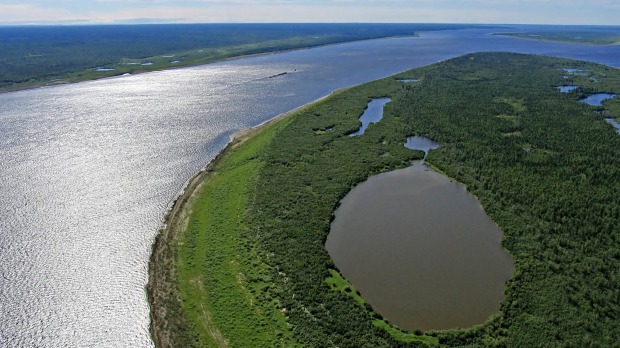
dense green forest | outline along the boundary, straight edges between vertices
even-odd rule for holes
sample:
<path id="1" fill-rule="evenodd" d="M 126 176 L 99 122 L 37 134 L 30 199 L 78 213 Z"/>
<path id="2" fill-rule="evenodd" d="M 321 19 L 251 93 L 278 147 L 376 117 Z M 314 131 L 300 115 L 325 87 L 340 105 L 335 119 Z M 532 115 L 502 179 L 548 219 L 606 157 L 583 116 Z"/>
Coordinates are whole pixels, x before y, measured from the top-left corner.
<path id="1" fill-rule="evenodd" d="M 157 297 L 149 290 L 154 312 L 154 336 L 157 346 L 246 346 L 370 347 L 461 346 L 518 347 L 545 346 L 559 347 L 618 346 L 620 341 L 620 169 L 620 137 L 602 118 L 601 109 L 579 102 L 580 98 L 595 91 L 620 93 L 620 70 L 606 66 L 556 58 L 504 53 L 484 53 L 466 55 L 339 92 L 257 132 L 246 140 L 228 148 L 208 171 L 207 179 L 185 208 L 185 215 L 175 238 L 159 237 L 151 270 L 163 270 L 164 278 L 151 277 L 151 286 L 167 284 Z M 382 319 L 338 273 L 324 246 L 338 202 L 356 185 L 374 174 L 403 167 L 423 153 L 404 148 L 405 137 L 418 134 L 438 141 L 442 148 L 431 151 L 426 161 L 436 169 L 465 184 L 504 233 L 503 245 L 515 259 L 515 275 L 508 283 L 500 312 L 483 324 L 471 328 L 405 333 Z M 378 97 L 391 97 L 381 122 L 370 125 L 363 136 L 349 137 L 359 126 L 358 119 L 369 101 Z M 620 99 L 607 100 L 604 105 L 617 118 Z M 581 87 L 569 93 L 560 93 L 557 86 L 576 85 Z M 567 74 L 564 68 L 582 69 L 587 76 Z M 403 78 L 420 79 L 412 84 L 398 81 Z"/>
<path id="2" fill-rule="evenodd" d="M 134 73 L 209 62 L 230 57 L 367 39 L 395 36 L 411 36 L 420 31 L 454 29 L 477 26 L 444 24 L 197 24 L 171 25 L 132 25 L 0 27 L 0 90 L 92 79 L 129 73 Z M 107 69 L 102 71 L 95 71 L 97 67 Z"/>
<path id="3" fill-rule="evenodd" d="M 562 27 L 552 29 L 546 28 L 539 30 L 534 30 L 526 32 L 518 32 L 504 33 L 498 34 L 524 39 L 548 41 L 573 43 L 595 45 L 609 45 L 620 44 L 620 27 L 616 26 L 560 26 Z"/>

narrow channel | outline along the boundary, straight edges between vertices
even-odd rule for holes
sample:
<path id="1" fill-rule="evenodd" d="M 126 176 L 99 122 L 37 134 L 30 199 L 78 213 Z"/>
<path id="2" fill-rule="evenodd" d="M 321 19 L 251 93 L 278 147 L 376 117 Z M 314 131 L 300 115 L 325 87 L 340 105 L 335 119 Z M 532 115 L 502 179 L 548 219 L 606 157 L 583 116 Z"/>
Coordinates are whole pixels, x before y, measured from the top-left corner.
<path id="1" fill-rule="evenodd" d="M 419 150 L 424 152 L 426 157 L 429 151 L 435 149 L 439 148 L 439 144 L 431 139 L 421 136 L 410 136 L 406 138 L 405 147 L 414 150 Z"/>

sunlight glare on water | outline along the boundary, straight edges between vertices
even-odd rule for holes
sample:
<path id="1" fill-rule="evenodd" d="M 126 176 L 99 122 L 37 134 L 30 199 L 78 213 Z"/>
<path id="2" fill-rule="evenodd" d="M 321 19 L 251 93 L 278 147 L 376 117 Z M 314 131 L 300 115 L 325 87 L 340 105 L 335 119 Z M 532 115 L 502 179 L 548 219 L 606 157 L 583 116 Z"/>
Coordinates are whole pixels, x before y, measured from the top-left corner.
<path id="1" fill-rule="evenodd" d="M 491 29 L 429 33 L 419 38 L 401 38 L 359 42 L 243 59 L 203 66 L 10 93 L 0 94 L 0 320 L 0 347 L 150 347 L 149 310 L 144 289 L 151 246 L 166 211 L 189 178 L 212 159 L 235 131 L 252 126 L 327 94 L 336 89 L 372 80 L 469 52 L 485 50 L 504 50 L 564 56 L 620 66 L 620 46 L 596 47 L 544 43 L 490 36 Z M 267 78 L 283 72 L 290 73 L 276 78 Z"/>

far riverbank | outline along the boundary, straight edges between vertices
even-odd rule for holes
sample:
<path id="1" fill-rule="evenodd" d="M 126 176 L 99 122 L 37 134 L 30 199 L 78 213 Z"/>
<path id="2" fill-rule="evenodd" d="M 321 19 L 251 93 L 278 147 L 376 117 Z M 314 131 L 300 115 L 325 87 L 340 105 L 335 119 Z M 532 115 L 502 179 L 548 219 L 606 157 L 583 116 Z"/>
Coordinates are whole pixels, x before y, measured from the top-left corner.
<path id="1" fill-rule="evenodd" d="M 138 59 L 124 59 L 119 63 L 112 64 L 105 68 L 90 68 L 55 76 L 47 76 L 45 81 L 35 79 L 5 87 L 0 87 L 0 93 L 6 93 L 24 90 L 70 84 L 103 79 L 121 77 L 127 75 L 134 75 L 151 72 L 193 67 L 227 61 L 287 52 L 329 46 L 340 45 L 354 42 L 371 41 L 391 38 L 420 37 L 417 32 L 410 35 L 393 35 L 367 38 L 344 40 L 325 43 L 302 43 L 290 48 L 273 50 L 273 42 L 267 42 L 256 44 L 260 46 L 249 49 L 242 47 L 211 48 L 218 53 L 213 56 L 201 57 L 187 60 L 161 61 L 161 57 L 191 56 L 191 51 L 173 53 L 163 56 L 157 56 Z M 202 52 L 202 49 L 197 48 L 193 51 Z M 246 51 L 257 52 L 248 54 Z"/>

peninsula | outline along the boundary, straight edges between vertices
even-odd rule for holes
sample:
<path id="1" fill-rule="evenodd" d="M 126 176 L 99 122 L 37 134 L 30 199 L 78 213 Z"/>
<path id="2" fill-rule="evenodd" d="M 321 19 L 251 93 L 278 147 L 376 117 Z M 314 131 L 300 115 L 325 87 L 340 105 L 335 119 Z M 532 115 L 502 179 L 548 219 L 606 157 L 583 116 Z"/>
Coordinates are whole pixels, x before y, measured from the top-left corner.
<path id="1" fill-rule="evenodd" d="M 151 306 L 153 339 L 157 347 L 241 347 L 338 346 L 343 347 L 412 346 L 539 346 L 542 342 L 554 346 L 612 346 L 620 340 L 620 303 L 617 290 L 620 286 L 620 230 L 617 222 L 620 217 L 620 137 L 604 118 L 620 116 L 620 98 L 606 99 L 599 107 L 582 103 L 583 97 L 602 92 L 620 94 L 620 70 L 611 67 L 574 60 L 507 53 L 470 54 L 344 90 L 252 130 L 237 135 L 215 160 L 193 179 L 173 207 L 153 248 L 147 289 Z M 350 190 L 374 175 L 405 167 L 425 154 L 405 147 L 406 138 L 418 134 L 441 144 L 424 159 L 434 169 L 465 185 L 503 233 L 502 245 L 514 259 L 515 270 L 506 287 L 499 311 L 477 326 L 459 328 L 403 331 L 377 312 L 339 271 L 327 252 L 324 245 L 337 207 Z M 369 125 L 362 136 L 349 136 L 360 127 L 359 117 L 372 99 L 390 97 L 380 122 Z M 577 86 L 566 93 L 558 87 Z"/>

